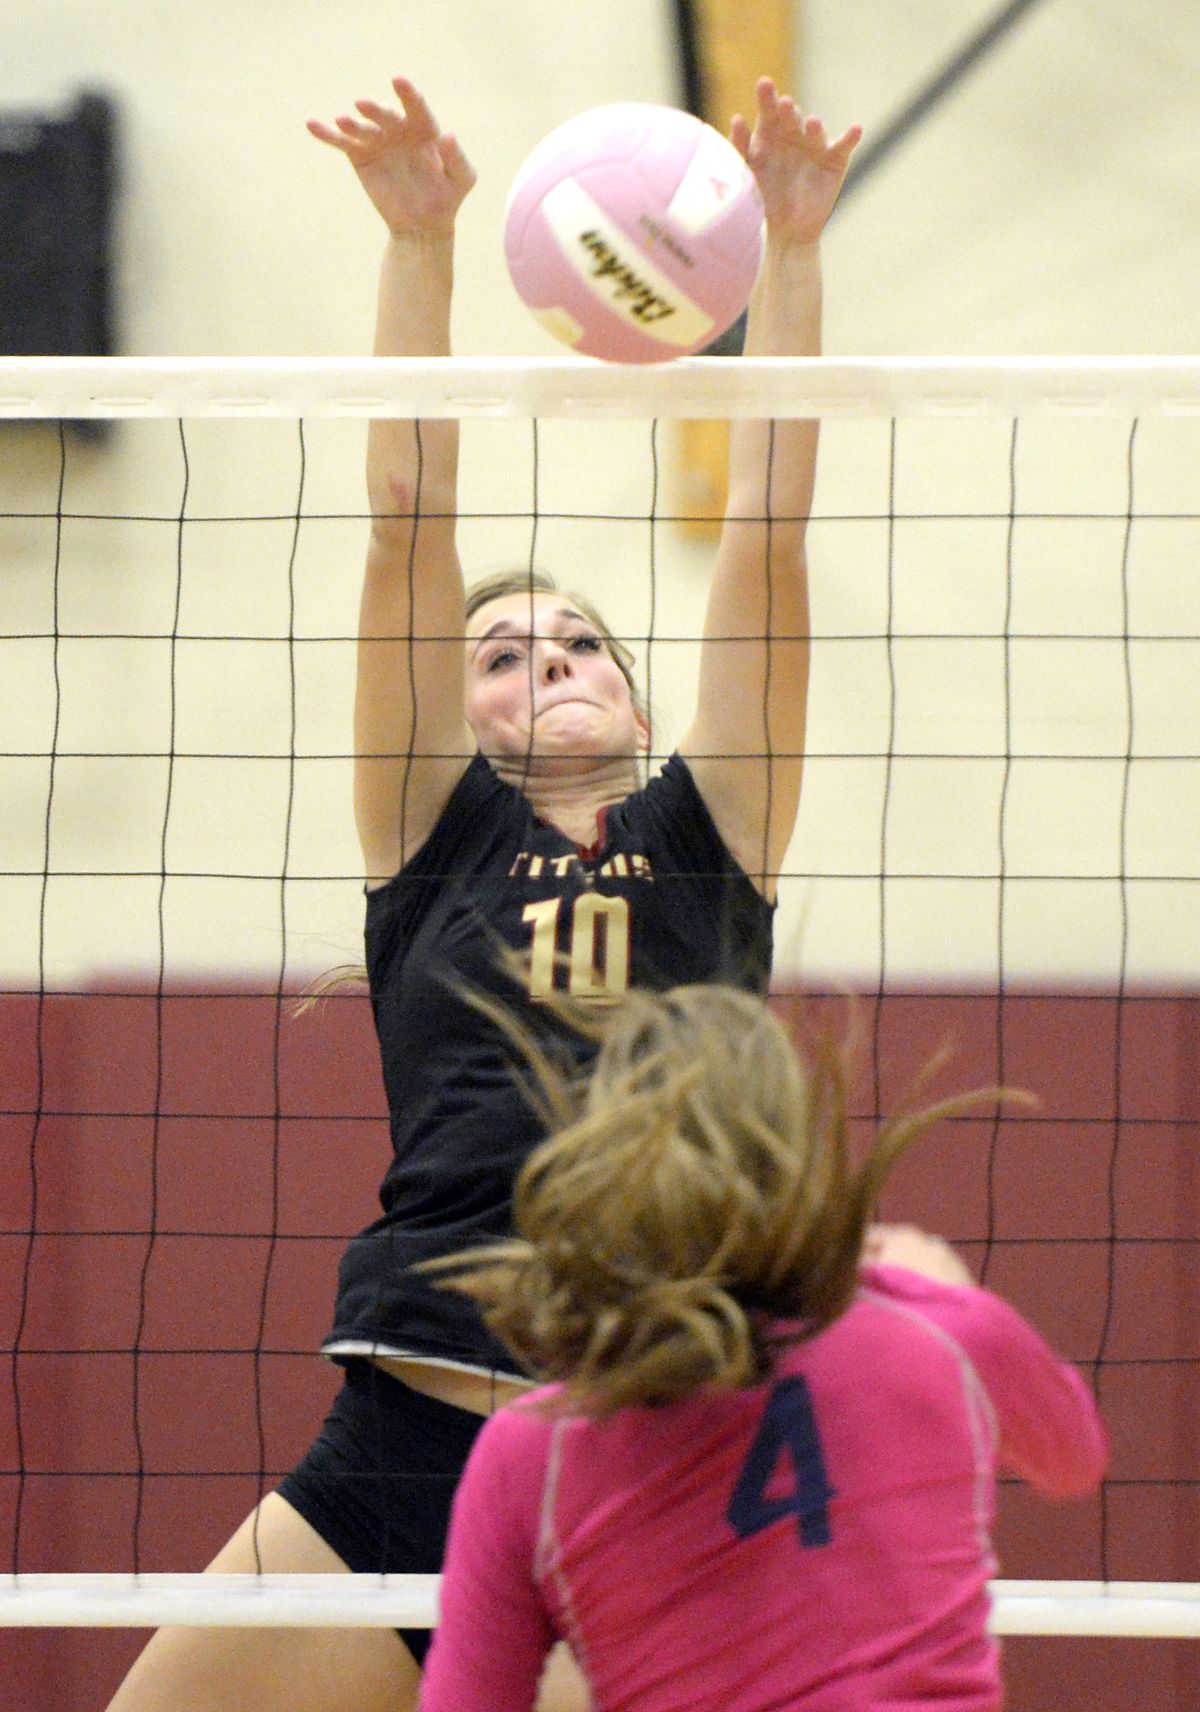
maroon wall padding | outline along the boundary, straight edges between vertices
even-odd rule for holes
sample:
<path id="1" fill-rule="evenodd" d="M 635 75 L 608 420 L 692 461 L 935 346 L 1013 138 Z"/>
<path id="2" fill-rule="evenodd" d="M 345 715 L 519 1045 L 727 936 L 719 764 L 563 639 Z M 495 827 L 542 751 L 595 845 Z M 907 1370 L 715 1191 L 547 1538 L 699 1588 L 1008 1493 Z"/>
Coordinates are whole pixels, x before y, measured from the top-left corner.
<path id="1" fill-rule="evenodd" d="M 310 1439 L 336 1386 L 336 1373 L 313 1353 L 326 1329 L 342 1241 L 372 1217 L 389 1143 L 369 1012 L 362 998 L 333 997 L 300 1018 L 261 992 L 139 994 L 128 989 L 0 998 L 0 1333 L 6 1356 L 0 1422 L 0 1571 L 198 1570 Z M 1200 1229 L 1200 997 L 1174 994 L 959 994 L 865 996 L 853 1007 L 868 1042 L 856 1104 L 860 1130 L 900 1098 L 933 1051 L 954 1048 L 930 1094 L 1000 1080 L 1036 1092 L 1041 1104 L 947 1121 L 899 1165 L 884 1211 L 949 1236 L 975 1268 L 1095 1379 L 1113 1441 L 1112 1477 L 1102 1500 L 1058 1508 L 1006 1483 L 996 1544 L 1006 1577 L 1200 1580 L 1200 1318 L 1195 1311 Z M 1200 1650 L 1190 1643 L 1024 1639 L 1005 1644 L 1012 1706 L 1022 1712 L 1123 1712 L 1134 1703 L 1180 1712 L 1200 1706 Z M 9 1712 L 98 1712 L 144 1638 L 118 1631 L 0 1631 L 0 1676 Z M 780 1007 L 841 1025 L 845 1008 L 787 997 Z"/>

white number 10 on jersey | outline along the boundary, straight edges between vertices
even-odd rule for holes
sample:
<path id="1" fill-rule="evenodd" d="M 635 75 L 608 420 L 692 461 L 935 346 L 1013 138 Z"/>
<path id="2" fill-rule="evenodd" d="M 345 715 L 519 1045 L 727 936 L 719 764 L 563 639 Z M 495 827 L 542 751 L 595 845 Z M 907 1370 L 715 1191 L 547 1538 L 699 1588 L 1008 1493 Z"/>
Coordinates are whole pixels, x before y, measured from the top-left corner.
<path id="1" fill-rule="evenodd" d="M 614 1002 L 628 990 L 630 955 L 630 914 L 626 898 L 587 892 L 570 901 L 557 896 L 526 905 L 522 919 L 533 926 L 528 986 L 532 1000 L 548 999 L 557 988 L 577 998 L 597 1002 Z M 569 918 L 566 957 L 560 961 L 557 956 L 560 920 L 565 910 Z"/>

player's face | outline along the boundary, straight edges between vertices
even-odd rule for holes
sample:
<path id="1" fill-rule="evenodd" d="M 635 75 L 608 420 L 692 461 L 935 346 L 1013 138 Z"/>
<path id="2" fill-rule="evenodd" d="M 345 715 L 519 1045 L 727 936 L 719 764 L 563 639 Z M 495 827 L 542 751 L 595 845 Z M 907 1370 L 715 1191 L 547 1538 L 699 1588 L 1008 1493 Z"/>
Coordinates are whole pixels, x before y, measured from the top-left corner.
<path id="1" fill-rule="evenodd" d="M 635 710 L 628 682 L 595 624 L 572 606 L 568 597 L 552 591 L 500 597 L 481 606 L 467 623 L 466 715 L 483 753 L 494 755 L 634 755 L 644 744 L 644 724 Z"/>

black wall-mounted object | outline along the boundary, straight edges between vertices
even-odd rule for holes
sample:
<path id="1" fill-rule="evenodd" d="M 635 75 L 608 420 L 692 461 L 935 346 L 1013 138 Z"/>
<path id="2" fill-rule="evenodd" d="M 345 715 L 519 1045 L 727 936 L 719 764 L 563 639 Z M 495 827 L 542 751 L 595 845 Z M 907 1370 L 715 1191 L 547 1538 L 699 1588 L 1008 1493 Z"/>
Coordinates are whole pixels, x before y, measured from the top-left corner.
<path id="1" fill-rule="evenodd" d="M 16 356 L 107 356 L 114 352 L 113 223 L 116 183 L 116 110 L 112 100 L 97 91 L 81 91 L 71 108 L 59 116 L 0 110 L 0 354 Z"/>

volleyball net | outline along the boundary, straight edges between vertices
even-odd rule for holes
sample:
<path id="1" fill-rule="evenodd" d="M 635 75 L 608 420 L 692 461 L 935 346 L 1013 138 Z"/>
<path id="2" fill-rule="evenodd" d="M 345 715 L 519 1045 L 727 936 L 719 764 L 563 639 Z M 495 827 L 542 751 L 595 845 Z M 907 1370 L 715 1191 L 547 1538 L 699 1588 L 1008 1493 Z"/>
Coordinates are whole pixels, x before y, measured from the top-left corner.
<path id="1" fill-rule="evenodd" d="M 436 1578 L 192 1576 L 312 1438 L 335 1380 L 314 1353 L 327 1326 L 340 1243 L 369 1220 L 389 1142 L 368 1018 L 356 997 L 295 1019 L 288 1002 L 319 971 L 358 958 L 363 897 L 348 791 L 354 628 L 366 526 L 361 478 L 364 418 L 387 414 L 464 420 L 460 546 L 468 573 L 539 563 L 590 596 L 634 649 L 664 755 L 691 705 L 711 537 L 691 521 L 676 424 L 702 418 L 821 416 L 825 422 L 810 551 L 814 654 L 804 807 L 782 879 L 775 976 L 780 1006 L 856 994 L 872 1032 L 871 1071 L 855 1119 L 869 1125 L 941 1040 L 956 1043 L 955 1079 L 1030 1087 L 1039 1108 L 955 1120 L 904 1164 L 884 1210 L 942 1233 L 1094 1380 L 1114 1442 L 1112 1471 L 1096 1504 L 1052 1510 L 1010 1484 L 1002 1490 L 995 1627 L 1008 1634 L 1200 1634 L 1200 1365 L 1195 1308 L 1200 1206 L 1200 362 L 1143 360 L 874 362 L 693 359 L 642 371 L 569 361 L 245 362 L 0 360 L 0 931 L 4 1158 L 0 1227 L 6 1378 L 0 1416 L 0 1625 L 405 1624 L 434 1621 Z M 74 438 L 69 424 L 92 417 L 119 424 L 102 442 Z"/>

